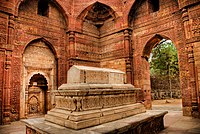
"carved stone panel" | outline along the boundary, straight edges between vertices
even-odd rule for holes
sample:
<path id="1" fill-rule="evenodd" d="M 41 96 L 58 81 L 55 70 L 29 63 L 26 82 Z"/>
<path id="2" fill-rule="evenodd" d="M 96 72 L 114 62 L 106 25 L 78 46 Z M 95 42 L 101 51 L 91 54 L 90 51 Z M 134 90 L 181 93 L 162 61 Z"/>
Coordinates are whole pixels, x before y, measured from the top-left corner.
<path id="1" fill-rule="evenodd" d="M 44 105 L 40 105 L 40 103 L 44 103 L 43 99 L 42 101 L 43 97 L 42 90 L 38 87 L 31 87 L 29 88 L 28 99 L 28 114 L 40 114 L 38 113 L 43 112 L 42 107 L 44 107 Z"/>

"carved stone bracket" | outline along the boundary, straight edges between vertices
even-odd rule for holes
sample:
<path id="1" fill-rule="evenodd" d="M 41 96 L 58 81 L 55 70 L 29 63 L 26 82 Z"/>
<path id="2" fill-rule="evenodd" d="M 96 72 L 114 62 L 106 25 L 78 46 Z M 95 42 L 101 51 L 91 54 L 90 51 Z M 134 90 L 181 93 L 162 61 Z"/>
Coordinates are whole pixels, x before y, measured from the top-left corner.
<path id="1" fill-rule="evenodd" d="M 6 69 L 7 69 L 11 68 L 11 64 L 12 56 L 10 51 L 8 51 L 6 52 L 10 54 L 6 54 L 5 68 Z"/>
<path id="2" fill-rule="evenodd" d="M 72 31 L 70 31 L 69 34 L 69 40 L 70 42 L 74 42 L 75 40 L 75 33 Z"/>
<path id="3" fill-rule="evenodd" d="M 190 29 L 191 25 L 190 27 L 189 17 L 187 9 L 182 9 L 182 19 L 184 26 L 185 35 L 186 39 L 190 39 L 191 37 L 191 27 Z"/>
<path id="4" fill-rule="evenodd" d="M 182 9 L 182 18 L 183 22 L 188 21 L 189 21 L 189 18 L 187 9 L 183 8 L 185 9 Z"/>

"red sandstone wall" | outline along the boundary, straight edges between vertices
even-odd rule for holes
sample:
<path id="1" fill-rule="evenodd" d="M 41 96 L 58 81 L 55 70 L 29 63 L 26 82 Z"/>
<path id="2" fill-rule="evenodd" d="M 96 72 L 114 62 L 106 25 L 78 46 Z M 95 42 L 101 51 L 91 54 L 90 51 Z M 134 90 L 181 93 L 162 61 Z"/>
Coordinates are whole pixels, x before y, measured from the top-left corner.
<path id="1" fill-rule="evenodd" d="M 32 41 L 39 38 L 42 38 L 49 42 L 49 48 L 52 48 L 55 58 L 57 58 L 58 65 L 57 68 L 58 72 L 57 76 L 58 86 L 66 82 L 66 73 L 67 69 L 66 68 L 67 64 L 66 59 L 66 38 L 65 31 L 67 27 L 67 25 L 65 19 L 62 14 L 58 9 L 54 3 L 50 4 L 49 9 L 49 16 L 47 17 L 38 15 L 37 12 L 37 1 L 25 1 L 27 2 L 21 4 L 19 8 L 19 15 L 17 19 L 16 17 L 15 32 L 15 42 L 13 54 L 13 89 L 11 93 L 11 103 L 12 107 L 11 107 L 13 118 L 13 119 L 17 119 L 19 116 L 20 99 L 19 97 L 22 89 L 24 87 L 22 82 L 23 78 L 23 74 L 22 55 L 23 54 L 26 47 Z"/>
<path id="2" fill-rule="evenodd" d="M 2 124 L 3 120 L 4 107 L 4 97 L 3 99 L 4 85 L 5 81 L 4 78 L 5 74 L 4 76 L 5 64 L 5 59 L 7 39 L 8 22 L 8 15 L 1 13 L 0 14 L 0 117 L 1 115 L 0 120 L 0 124 Z M 0 4 L 1 6 L 1 2 Z"/>
<path id="3" fill-rule="evenodd" d="M 3 111 L 3 91 L 4 87 L 3 89 L 4 79 L 4 66 L 5 54 L 5 50 L 1 50 L 0 48 L 0 115 L 4 114 L 2 113 Z M 2 122 L 2 116 L 0 116 L 0 125 Z"/>
<path id="4" fill-rule="evenodd" d="M 65 32 L 67 25 L 62 15 L 55 5 L 56 4 L 51 4 L 49 11 L 49 17 L 41 16 L 37 15 L 37 9 L 36 11 L 37 2 L 35 1 L 31 1 L 31 3 L 27 3 L 19 9 L 19 16 L 17 20 L 16 29 L 16 40 L 15 49 L 19 49 L 18 54 L 22 54 L 27 44 L 33 40 L 42 37 L 49 41 L 52 46 L 55 50 L 55 57 L 58 57 L 59 66 L 58 67 L 59 76 L 58 80 L 60 86 L 63 82 L 67 81 L 64 74 L 66 74 L 65 70 L 66 62 L 66 52 L 65 54 L 66 48 L 66 37 Z"/>

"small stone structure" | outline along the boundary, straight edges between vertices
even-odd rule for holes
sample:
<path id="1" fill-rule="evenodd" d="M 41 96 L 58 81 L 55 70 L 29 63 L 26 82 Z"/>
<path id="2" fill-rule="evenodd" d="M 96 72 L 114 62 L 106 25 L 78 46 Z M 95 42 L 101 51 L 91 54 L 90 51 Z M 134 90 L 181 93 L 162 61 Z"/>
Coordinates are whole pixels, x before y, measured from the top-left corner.
<path id="1" fill-rule="evenodd" d="M 164 129 L 163 116 L 168 112 L 162 111 L 147 111 L 142 103 L 140 103 L 140 89 L 136 88 L 130 84 L 125 84 L 125 73 L 121 71 L 117 70 L 102 68 L 79 66 L 73 65 L 68 72 L 68 83 L 60 86 L 58 90 L 53 91 L 55 98 L 55 108 L 49 111 L 45 116 L 45 118 L 40 118 L 24 120 L 26 124 L 26 134 L 35 134 L 33 133 L 41 134 L 45 133 L 54 134 L 66 133 L 75 134 L 83 134 L 92 133 L 96 134 L 103 133 L 135 133 L 139 134 L 148 133 L 157 133 L 163 129 Z"/>
<path id="2" fill-rule="evenodd" d="M 124 72 L 112 69 L 91 67 L 81 66 L 72 66 L 68 72 L 68 83 L 60 86 L 58 90 L 52 91 L 55 96 L 55 108 L 49 111 L 45 116 L 45 120 L 68 128 L 76 129 L 80 129 L 93 126 L 112 121 L 124 118 L 130 116 L 145 112 L 146 111 L 144 105 L 138 102 L 139 95 L 140 89 L 136 88 L 130 84 L 125 84 L 125 76 Z"/>

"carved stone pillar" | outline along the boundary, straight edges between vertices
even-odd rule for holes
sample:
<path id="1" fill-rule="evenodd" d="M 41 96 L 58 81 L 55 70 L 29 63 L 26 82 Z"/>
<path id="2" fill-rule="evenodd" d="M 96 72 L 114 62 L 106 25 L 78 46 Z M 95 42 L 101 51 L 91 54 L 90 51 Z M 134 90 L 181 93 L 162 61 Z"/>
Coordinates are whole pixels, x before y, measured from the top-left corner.
<path id="1" fill-rule="evenodd" d="M 7 44 L 11 45 L 12 46 L 13 45 L 14 37 L 14 23 L 15 25 L 14 19 L 15 19 L 13 15 L 9 17 L 9 21 L 8 30 L 8 40 Z"/>
<path id="2" fill-rule="evenodd" d="M 10 113 L 11 105 L 10 107 L 11 102 L 10 104 L 11 96 L 10 97 L 11 93 L 11 81 L 12 75 L 11 71 L 12 57 L 12 49 L 14 38 L 14 17 L 12 14 L 10 17 L 9 15 L 8 32 L 7 38 L 6 51 L 5 67 L 4 72 L 4 81 L 3 98 L 3 124 L 8 124 L 10 121 Z"/>
<path id="3" fill-rule="evenodd" d="M 69 34 L 69 56 L 70 58 L 74 58 L 76 54 L 75 47 L 75 33 L 72 31 L 70 31 Z"/>
<path id="4" fill-rule="evenodd" d="M 189 71 L 188 69 L 189 75 L 189 92 L 191 92 L 192 100 L 191 99 L 192 110 L 191 112 L 192 116 L 199 116 L 197 115 L 198 113 L 198 104 L 197 93 L 196 80 L 195 73 L 196 75 L 195 70 L 195 65 L 193 49 L 193 44 L 191 43 L 189 43 L 187 44 L 188 48 L 187 46 L 188 58 L 188 65 Z M 182 10 L 182 18 L 184 26 L 185 36 L 186 40 L 188 40 L 192 38 L 192 34 L 191 25 L 189 19 L 189 17 L 188 10 L 184 8 Z"/>
<path id="5" fill-rule="evenodd" d="M 189 89 L 191 90 L 192 94 L 192 113 L 194 117 L 196 115 L 194 115 L 198 110 L 198 103 L 197 94 L 195 74 L 195 68 L 194 57 L 193 50 L 193 46 L 189 46 L 188 48 L 187 46 L 188 54 L 189 70 Z"/>
<path id="6" fill-rule="evenodd" d="M 125 51 L 126 63 L 126 68 L 127 82 L 128 84 L 132 84 L 133 79 L 132 81 L 133 76 L 132 78 L 133 66 L 132 64 L 133 62 L 132 48 L 131 43 L 131 34 L 130 30 L 126 29 L 125 31 L 124 29 L 124 47 Z"/>
<path id="7" fill-rule="evenodd" d="M 6 51 L 5 69 L 4 72 L 4 83 L 3 98 L 4 105 L 3 106 L 3 124 L 8 124 L 10 121 L 10 100 L 11 84 L 11 65 L 12 61 L 11 63 L 12 58 L 11 51 Z"/>
<path id="8" fill-rule="evenodd" d="M 132 84 L 132 62 L 129 58 L 127 59 L 126 60 L 126 73 L 127 77 L 126 80 L 127 78 L 127 83 L 130 84 Z"/>
<path id="9" fill-rule="evenodd" d="M 125 56 L 130 57 L 132 57 L 132 52 L 131 39 L 131 31 L 129 29 L 125 29 L 124 32 L 124 42 Z"/>

